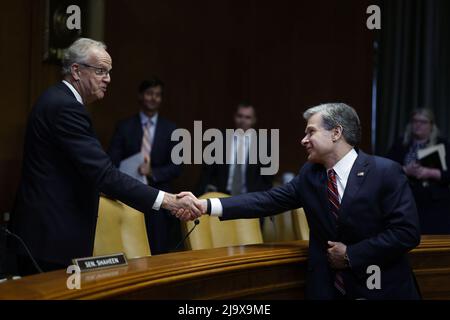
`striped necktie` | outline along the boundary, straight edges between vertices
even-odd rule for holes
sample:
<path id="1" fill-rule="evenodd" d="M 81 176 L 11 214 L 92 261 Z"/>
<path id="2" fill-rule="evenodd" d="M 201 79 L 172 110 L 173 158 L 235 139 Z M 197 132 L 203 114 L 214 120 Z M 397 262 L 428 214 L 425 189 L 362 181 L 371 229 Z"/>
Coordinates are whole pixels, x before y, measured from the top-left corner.
<path id="1" fill-rule="evenodd" d="M 331 213 L 336 221 L 338 218 L 340 203 L 338 189 L 337 187 L 336 174 L 334 170 L 330 169 L 328 172 L 328 197 L 330 208 Z M 343 295 L 347 294 L 346 293 L 342 276 L 342 272 L 336 271 L 335 275 L 334 284 L 335 288 Z"/>
<path id="2" fill-rule="evenodd" d="M 141 151 L 144 156 L 149 156 L 151 151 L 151 136 L 150 134 L 151 122 L 149 119 L 145 125 L 144 123 L 143 130 L 143 137 L 142 142 Z"/>

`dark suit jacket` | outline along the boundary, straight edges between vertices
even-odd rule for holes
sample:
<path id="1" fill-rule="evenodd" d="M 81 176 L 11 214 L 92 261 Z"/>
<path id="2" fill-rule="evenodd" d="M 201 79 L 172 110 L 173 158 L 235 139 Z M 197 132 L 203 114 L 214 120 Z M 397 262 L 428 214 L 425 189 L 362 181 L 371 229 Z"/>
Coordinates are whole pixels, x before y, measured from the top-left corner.
<path id="1" fill-rule="evenodd" d="M 289 183 L 265 192 L 252 193 L 229 198 L 220 199 L 223 206 L 223 219 L 250 218 L 270 215 L 303 206 L 307 217 L 310 229 L 309 257 L 306 294 L 309 299 L 334 299 L 333 283 L 334 275 L 327 260 L 327 241 L 337 241 L 346 244 L 351 267 L 342 272 L 346 290 L 352 297 L 374 299 L 415 299 L 419 297 L 406 253 L 419 244 L 420 238 L 418 219 L 415 204 L 407 180 L 398 164 L 387 159 L 367 155 L 359 150 L 359 154 L 351 170 L 341 205 L 338 222 L 330 213 L 327 195 L 327 177 L 325 168 L 321 165 L 309 163 L 305 164 L 298 175 Z M 369 290 L 366 285 L 367 277 L 366 270 L 369 265 L 378 265 L 381 269 L 381 290 Z"/>
<path id="2" fill-rule="evenodd" d="M 149 184 L 154 187 L 166 191 L 171 191 L 170 183 L 181 174 L 181 166 L 173 164 L 171 157 L 171 152 L 177 141 L 171 141 L 172 132 L 176 129 L 176 125 L 172 122 L 159 115 L 155 131 L 155 135 L 150 155 L 151 159 L 151 166 L 153 177 L 149 180 Z M 139 152 L 141 148 L 143 133 L 141 122 L 139 114 L 122 121 L 118 124 L 110 144 L 108 152 L 114 164 L 118 167 L 121 161 Z"/>
<path id="3" fill-rule="evenodd" d="M 69 265 L 72 258 L 91 256 L 93 251 L 99 196 L 99 191 L 120 200 L 142 212 L 146 213 L 150 211 L 158 194 L 157 190 L 141 183 L 117 170 L 95 136 L 90 117 L 85 106 L 79 103 L 66 85 L 60 83 L 44 91 L 33 108 L 28 120 L 25 139 L 22 175 L 12 219 L 12 229 L 22 237 L 34 256 L 40 260 Z"/>
<path id="4" fill-rule="evenodd" d="M 200 178 L 195 188 L 195 193 L 198 197 L 205 193 L 208 185 L 214 186 L 220 192 L 229 194 L 231 190 L 227 190 L 228 178 L 229 176 L 230 164 L 221 164 L 203 165 Z M 251 192 L 264 191 L 272 188 L 274 175 L 261 175 L 260 171 L 263 166 L 260 162 L 254 164 L 247 164 L 245 178 L 247 192 Z M 226 147 L 224 143 L 223 155 L 226 156 Z M 269 139 L 268 151 L 270 155 L 270 141 Z M 258 144 L 258 141 L 254 142 Z"/>

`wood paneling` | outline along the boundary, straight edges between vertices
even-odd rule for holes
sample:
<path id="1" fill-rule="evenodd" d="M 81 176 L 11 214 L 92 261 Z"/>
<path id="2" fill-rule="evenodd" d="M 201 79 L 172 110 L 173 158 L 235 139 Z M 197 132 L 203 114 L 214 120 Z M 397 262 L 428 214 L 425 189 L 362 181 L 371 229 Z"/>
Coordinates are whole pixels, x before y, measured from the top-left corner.
<path id="1" fill-rule="evenodd" d="M 362 147 L 370 152 L 371 77 L 372 73 L 372 44 L 373 32 L 366 29 L 366 9 L 370 1 L 352 0 L 282 1 L 274 2 L 223 0 L 214 1 L 198 0 L 191 2 L 176 0 L 159 1 L 155 0 L 135 1 L 105 1 L 105 40 L 113 59 L 112 83 L 104 100 L 89 107 L 92 114 L 96 130 L 103 145 L 107 147 L 116 122 L 138 111 L 136 89 L 141 80 L 153 74 L 159 75 L 167 84 L 164 106 L 161 113 L 176 122 L 178 126 L 192 130 L 194 120 L 203 120 L 205 129 L 210 127 L 229 128 L 233 127 L 232 116 L 236 103 L 243 99 L 250 99 L 258 110 L 259 127 L 280 129 L 280 173 L 287 170 L 296 172 L 307 157 L 298 143 L 303 134 L 304 122 L 300 114 L 309 106 L 328 101 L 345 101 L 357 109 L 361 117 L 364 131 Z M 4 2 L 0 15 L 2 48 L 0 54 L 1 117 L 4 121 L 0 127 L 0 212 L 10 210 L 19 176 L 26 116 L 37 96 L 47 87 L 60 79 L 58 66 L 42 63 L 44 10 L 44 0 L 20 0 Z M 185 166 L 184 174 L 176 183 L 177 189 L 193 189 L 198 177 L 199 166 Z"/>
<path id="2" fill-rule="evenodd" d="M 216 1 L 198 0 L 191 2 L 173 0 L 163 1 L 130 1 L 120 0 L 106 2 L 106 18 L 105 39 L 113 59 L 113 75 L 109 93 L 101 107 L 95 110 L 95 119 L 100 137 L 104 145 L 108 144 L 116 121 L 137 112 L 136 89 L 141 80 L 153 74 L 159 75 L 167 84 L 164 106 L 161 113 L 176 122 L 178 126 L 192 130 L 194 120 L 203 120 L 203 128 L 233 128 L 232 115 L 236 105 L 242 99 L 250 99 L 258 110 L 259 127 L 280 129 L 280 171 L 297 171 L 307 157 L 299 143 L 304 131 L 302 113 L 307 107 L 325 102 L 342 101 L 354 106 L 360 114 L 364 131 L 362 148 L 370 152 L 371 81 L 372 73 L 372 43 L 373 33 L 366 28 L 366 11 L 369 1 L 341 1 L 337 0 L 264 2 L 260 1 Z M 182 177 L 177 183 L 177 189 L 192 189 L 198 178 L 198 166 L 186 166 Z"/>

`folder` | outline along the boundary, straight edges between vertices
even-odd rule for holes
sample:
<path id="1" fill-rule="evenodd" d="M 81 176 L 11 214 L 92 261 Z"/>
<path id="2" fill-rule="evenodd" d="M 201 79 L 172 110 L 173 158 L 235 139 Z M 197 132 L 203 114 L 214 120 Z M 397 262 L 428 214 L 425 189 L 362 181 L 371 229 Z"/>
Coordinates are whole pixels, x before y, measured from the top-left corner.
<path id="1" fill-rule="evenodd" d="M 425 167 L 435 168 L 440 170 L 447 171 L 446 158 L 445 146 L 442 144 L 439 144 L 426 148 L 418 150 L 417 154 L 419 163 Z"/>

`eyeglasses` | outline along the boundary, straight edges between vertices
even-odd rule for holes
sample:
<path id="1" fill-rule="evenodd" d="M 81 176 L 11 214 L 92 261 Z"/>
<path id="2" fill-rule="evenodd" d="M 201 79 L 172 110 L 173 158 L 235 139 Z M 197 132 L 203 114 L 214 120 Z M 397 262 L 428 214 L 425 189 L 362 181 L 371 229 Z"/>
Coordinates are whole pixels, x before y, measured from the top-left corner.
<path id="1" fill-rule="evenodd" d="M 106 76 L 111 74 L 111 70 L 108 70 L 104 68 L 97 67 L 82 63 L 79 63 L 79 64 L 84 66 L 87 67 L 94 69 L 95 74 L 99 76 Z"/>

